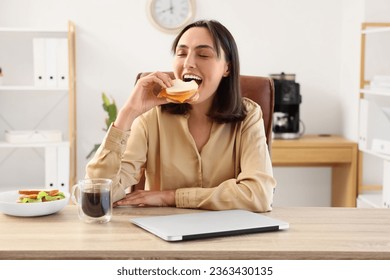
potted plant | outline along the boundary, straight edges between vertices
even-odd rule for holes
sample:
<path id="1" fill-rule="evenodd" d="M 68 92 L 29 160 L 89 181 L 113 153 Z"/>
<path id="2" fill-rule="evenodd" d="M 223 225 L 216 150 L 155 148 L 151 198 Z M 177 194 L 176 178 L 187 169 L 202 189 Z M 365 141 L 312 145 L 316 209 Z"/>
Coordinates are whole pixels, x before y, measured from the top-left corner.
<path id="1" fill-rule="evenodd" d="M 114 99 L 112 97 L 110 102 L 110 100 L 104 92 L 102 93 L 102 97 L 103 105 L 102 103 L 103 108 L 107 113 L 107 118 L 106 116 L 105 121 L 106 127 L 102 129 L 106 132 L 109 128 L 112 122 L 113 123 L 114 122 L 117 116 L 117 107 Z M 88 160 L 96 152 L 100 145 L 101 144 L 95 144 L 93 148 L 86 157 Z"/>

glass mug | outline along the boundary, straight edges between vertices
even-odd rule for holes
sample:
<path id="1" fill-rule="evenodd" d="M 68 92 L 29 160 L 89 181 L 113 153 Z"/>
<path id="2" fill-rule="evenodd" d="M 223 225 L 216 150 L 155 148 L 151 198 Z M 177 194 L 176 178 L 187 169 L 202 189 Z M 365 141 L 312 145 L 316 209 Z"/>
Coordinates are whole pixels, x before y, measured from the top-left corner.
<path id="1" fill-rule="evenodd" d="M 112 179 L 94 178 L 96 179 L 82 179 L 76 184 L 72 187 L 72 201 L 77 205 L 79 218 L 83 221 L 89 223 L 106 223 L 110 221 L 112 216 Z"/>

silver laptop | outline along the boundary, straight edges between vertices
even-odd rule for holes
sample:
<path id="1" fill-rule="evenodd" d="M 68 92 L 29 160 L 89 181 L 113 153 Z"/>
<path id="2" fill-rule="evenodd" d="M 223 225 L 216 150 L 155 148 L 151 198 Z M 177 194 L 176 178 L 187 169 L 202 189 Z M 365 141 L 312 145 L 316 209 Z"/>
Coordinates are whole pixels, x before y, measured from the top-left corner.
<path id="1" fill-rule="evenodd" d="M 135 218 L 129 219 L 132 223 L 167 241 L 174 241 L 189 240 L 203 238 L 244 234 L 283 230 L 289 228 L 289 224 L 283 221 L 268 217 L 264 215 L 244 210 L 225 210 L 223 211 L 209 211 L 196 213 L 168 215 L 164 216 L 152 216 Z"/>

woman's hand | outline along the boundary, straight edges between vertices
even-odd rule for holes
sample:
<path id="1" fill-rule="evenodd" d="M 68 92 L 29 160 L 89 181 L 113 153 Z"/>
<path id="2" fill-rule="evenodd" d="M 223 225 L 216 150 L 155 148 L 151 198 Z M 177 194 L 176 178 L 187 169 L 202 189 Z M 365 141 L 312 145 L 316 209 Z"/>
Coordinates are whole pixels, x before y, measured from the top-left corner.
<path id="1" fill-rule="evenodd" d="M 153 191 L 137 190 L 126 195 L 126 197 L 118 201 L 113 204 L 114 207 L 119 206 L 160 206 L 158 207 L 165 206 L 175 206 L 175 190 L 163 191 Z"/>
<path id="2" fill-rule="evenodd" d="M 127 100 L 124 105 L 120 110 L 117 118 L 114 123 L 114 126 L 120 129 L 125 130 L 129 130 L 135 118 L 149 110 L 154 107 L 160 105 L 167 103 L 167 101 L 163 98 L 158 98 L 157 95 L 163 88 L 171 87 L 173 84 L 172 80 L 168 74 L 161 72 L 154 72 L 139 79 L 136 84 L 131 94 Z"/>

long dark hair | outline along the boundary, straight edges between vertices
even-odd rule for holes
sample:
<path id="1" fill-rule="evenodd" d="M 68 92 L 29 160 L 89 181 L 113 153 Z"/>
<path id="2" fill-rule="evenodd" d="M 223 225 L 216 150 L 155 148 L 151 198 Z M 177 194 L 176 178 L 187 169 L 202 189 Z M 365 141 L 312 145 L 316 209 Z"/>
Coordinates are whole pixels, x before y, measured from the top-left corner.
<path id="1" fill-rule="evenodd" d="M 234 39 L 232 35 L 227 28 L 217 21 L 213 20 L 201 20 L 190 24 L 183 29 L 177 36 L 173 42 L 172 47 L 173 54 L 175 54 L 178 43 L 183 34 L 192 27 L 204 27 L 209 31 L 213 39 L 214 46 L 217 52 L 218 58 L 222 55 L 220 49 L 224 50 L 225 59 L 229 65 L 229 74 L 227 77 L 223 77 L 218 87 L 211 107 L 208 116 L 214 121 L 221 123 L 237 122 L 243 120 L 246 115 L 246 111 L 242 101 L 242 98 L 240 88 L 240 67 L 238 49 Z M 191 108 L 191 104 L 179 104 L 170 103 L 162 105 L 162 110 L 175 114 L 187 114 Z"/>

